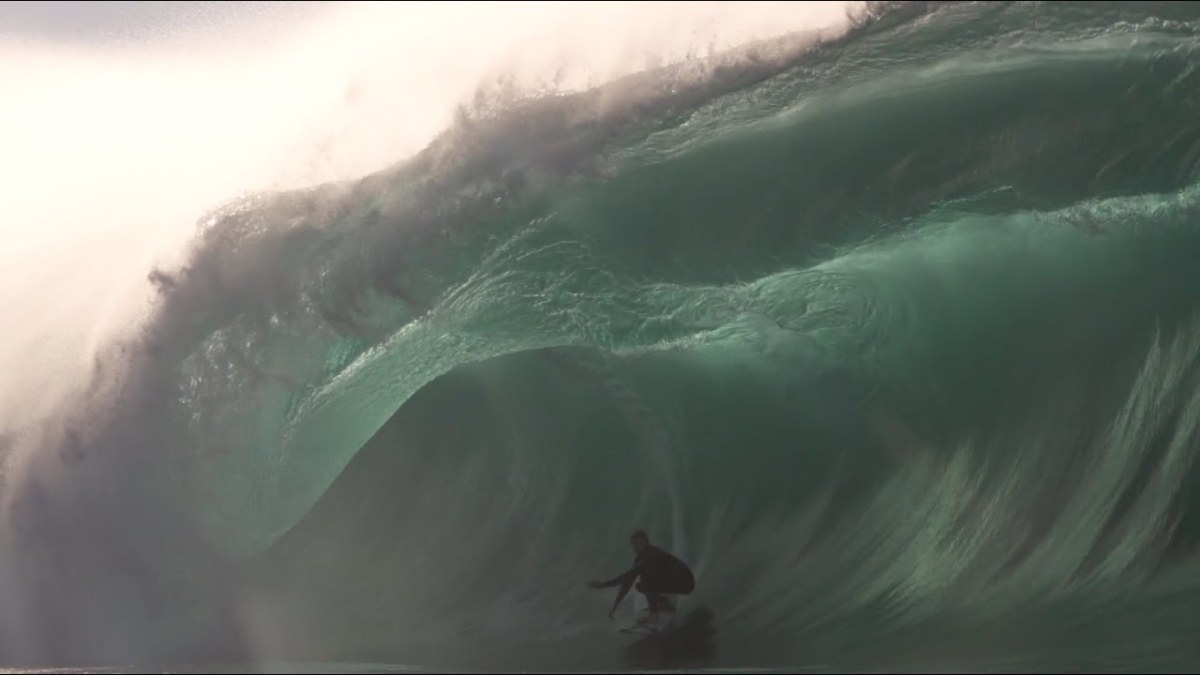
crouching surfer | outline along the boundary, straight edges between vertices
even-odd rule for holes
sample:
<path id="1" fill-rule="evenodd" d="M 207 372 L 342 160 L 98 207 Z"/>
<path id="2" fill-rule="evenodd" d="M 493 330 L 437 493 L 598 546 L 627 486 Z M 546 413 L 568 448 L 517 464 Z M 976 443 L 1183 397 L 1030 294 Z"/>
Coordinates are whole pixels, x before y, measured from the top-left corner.
<path id="1" fill-rule="evenodd" d="M 610 581 L 593 581 L 588 584 L 592 589 L 603 589 L 619 585 L 620 589 L 608 617 L 614 618 L 616 610 L 636 580 L 636 589 L 646 597 L 649 613 L 644 622 L 657 623 L 660 612 L 673 612 L 674 608 L 666 595 L 688 595 L 695 589 L 695 577 L 687 564 L 665 551 L 652 545 L 644 531 L 638 530 L 631 535 L 630 540 L 636 555 L 633 568 Z"/>

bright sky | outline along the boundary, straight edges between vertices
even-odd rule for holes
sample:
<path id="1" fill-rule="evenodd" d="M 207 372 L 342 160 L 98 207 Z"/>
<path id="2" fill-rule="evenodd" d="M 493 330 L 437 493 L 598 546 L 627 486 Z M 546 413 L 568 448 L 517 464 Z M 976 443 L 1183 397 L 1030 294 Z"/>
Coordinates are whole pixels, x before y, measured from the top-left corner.
<path id="1" fill-rule="evenodd" d="M 157 261 L 169 261 L 181 251 L 203 212 L 242 192 L 355 177 L 388 165 L 418 150 L 447 123 L 454 108 L 487 77 L 512 72 L 535 81 L 565 74 L 574 85 L 595 83 L 657 62 L 800 29 L 844 26 L 846 2 L 563 3 L 342 2 L 338 3 L 70 2 L 0 2 L 0 150 L 0 382 L 0 423 L 37 415 L 63 391 L 79 385 L 96 349 L 135 320 L 150 295 L 146 275 Z"/>
<path id="2" fill-rule="evenodd" d="M 62 1 L 7 2 L 0 4 L 0 37 L 51 41 L 61 44 L 109 45 L 124 42 L 143 44 L 190 38 L 205 34 L 216 37 L 248 32 L 261 32 L 264 27 L 285 32 L 299 24 L 327 13 L 337 2 L 263 2 L 255 1 L 233 2 L 159 1 L 125 2 L 76 0 Z"/>

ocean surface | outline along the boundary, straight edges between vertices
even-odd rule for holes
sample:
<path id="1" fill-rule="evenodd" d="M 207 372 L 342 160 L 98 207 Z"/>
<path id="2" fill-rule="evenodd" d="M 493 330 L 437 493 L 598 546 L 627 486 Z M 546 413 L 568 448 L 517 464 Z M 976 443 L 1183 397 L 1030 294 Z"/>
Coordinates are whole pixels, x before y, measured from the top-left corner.
<path id="1" fill-rule="evenodd" d="M 198 225 L 184 268 L 151 273 L 159 298 L 144 328 L 97 360 L 85 396 L 33 439 L 6 439 L 0 555 L 0 665 L 183 673 L 213 662 L 230 672 L 276 671 L 298 663 L 315 672 L 674 669 L 809 672 L 1196 671 L 1200 665 L 1200 3 L 872 3 L 847 34 L 823 42 L 785 38 L 637 74 L 582 93 L 493 100 L 470 109 L 421 153 L 362 179 L 216 204 Z M 588 590 L 587 580 L 614 577 L 632 562 L 627 535 L 637 527 L 695 568 L 697 591 L 680 602 L 681 629 L 658 640 L 619 635 L 606 615 L 613 593 Z M 616 622 L 630 621 L 636 605 L 628 599 Z"/>

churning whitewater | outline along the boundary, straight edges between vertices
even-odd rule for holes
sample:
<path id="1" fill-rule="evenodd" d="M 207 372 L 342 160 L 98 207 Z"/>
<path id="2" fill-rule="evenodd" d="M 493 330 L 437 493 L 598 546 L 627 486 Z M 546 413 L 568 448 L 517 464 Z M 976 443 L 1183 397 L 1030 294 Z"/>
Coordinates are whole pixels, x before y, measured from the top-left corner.
<path id="1" fill-rule="evenodd" d="M 12 664 L 311 660 L 475 669 L 704 667 L 1193 669 L 1198 666 L 1200 509 L 1195 492 L 1200 403 L 1200 8 L 1190 3 L 918 3 L 871 5 L 848 34 L 819 42 L 801 35 L 638 74 L 579 94 L 497 98 L 470 110 L 415 158 L 354 181 L 218 204 L 200 224 L 184 267 L 150 272 L 159 300 L 143 330 L 97 362 L 84 397 L 6 463 L 0 579 L 0 657 Z M 697 588 L 679 607 L 695 626 L 672 641 L 641 643 L 614 632 L 605 614 L 610 598 L 584 586 L 628 567 L 628 532 L 640 528 L 696 570 Z"/>

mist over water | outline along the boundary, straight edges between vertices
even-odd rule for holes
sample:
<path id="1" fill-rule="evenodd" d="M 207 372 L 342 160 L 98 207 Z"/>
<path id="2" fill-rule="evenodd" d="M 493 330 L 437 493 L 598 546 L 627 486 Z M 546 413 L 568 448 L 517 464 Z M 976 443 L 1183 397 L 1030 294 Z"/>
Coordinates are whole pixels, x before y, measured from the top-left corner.
<path id="1" fill-rule="evenodd" d="M 0 223 L 4 244 L 0 306 L 26 326 L 1 343 L 2 362 L 15 383 L 0 395 L 13 427 L 46 414 L 63 387 L 111 341 L 123 335 L 132 319 L 144 319 L 156 291 L 145 279 L 151 268 L 181 265 L 197 229 L 211 211 L 240 196 L 358 178 L 402 160 L 423 148 L 481 94 L 503 87 L 523 94 L 533 88 L 580 89 L 659 62 L 693 57 L 749 39 L 846 24 L 840 3 L 753 3 L 736 9 L 732 3 L 408 3 L 397 7 L 371 3 L 184 3 L 101 3 L 86 13 L 74 2 L 8 8 L 0 25 L 0 72 L 9 100 L 0 112 L 0 131 L 8 159 L 0 190 L 7 213 Z"/>
<path id="2" fill-rule="evenodd" d="M 597 5 L 350 5 L 317 9 L 288 28 L 77 45 L 17 39 L 0 48 L 0 71 L 16 102 L 0 111 L 0 145 L 16 149 L 0 180 L 5 264 L 0 276 L 4 514 L 0 534 L 0 661 L 14 665 L 347 662 L 472 669 L 736 668 L 1189 670 L 1195 667 L 1197 369 L 1200 352 L 1200 126 L 1196 100 L 1199 14 L 1188 4 L 989 3 Z M 611 598 L 583 586 L 628 566 L 627 534 L 637 527 L 693 566 L 699 586 L 680 606 L 689 627 L 668 640 L 637 642 L 616 633 L 604 615 Z"/>

